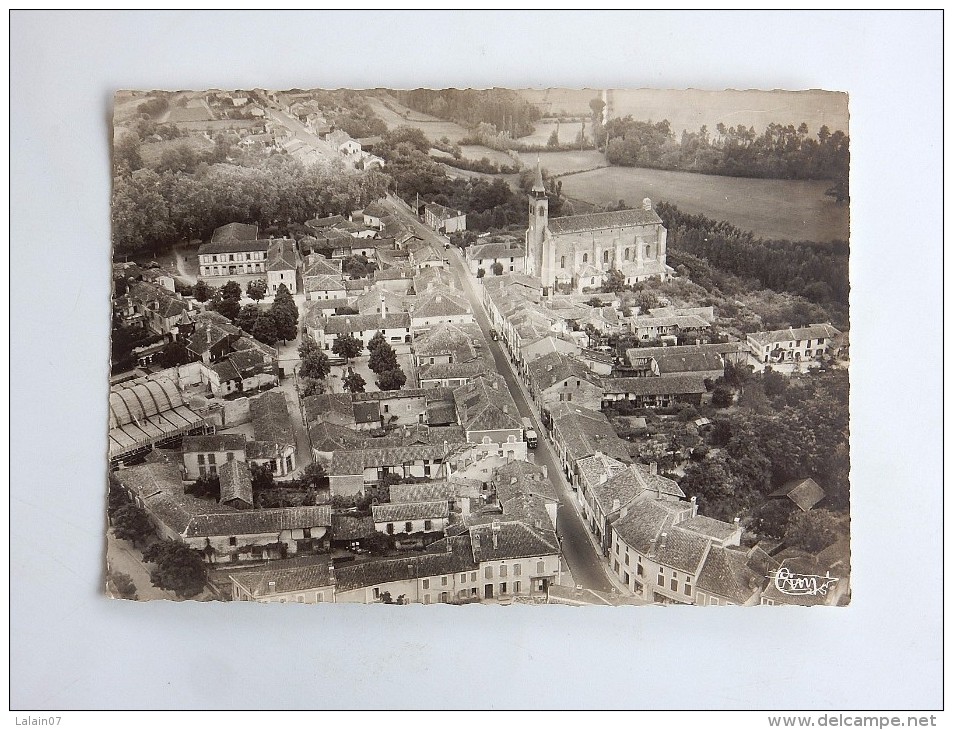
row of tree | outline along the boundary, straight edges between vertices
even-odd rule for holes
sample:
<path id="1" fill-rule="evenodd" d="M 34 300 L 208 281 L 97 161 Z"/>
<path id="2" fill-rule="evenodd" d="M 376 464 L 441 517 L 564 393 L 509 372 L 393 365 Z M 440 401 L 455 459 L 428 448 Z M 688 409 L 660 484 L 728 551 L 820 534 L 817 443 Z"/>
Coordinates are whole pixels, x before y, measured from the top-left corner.
<path id="1" fill-rule="evenodd" d="M 763 288 L 794 293 L 820 304 L 832 301 L 847 305 L 850 289 L 848 273 L 848 249 L 846 243 L 824 244 L 761 239 L 726 222 L 681 212 L 676 206 L 662 202 L 655 207 L 667 230 L 670 250 L 684 251 L 704 259 L 717 268 L 746 279 L 756 279 Z"/>
<path id="2" fill-rule="evenodd" d="M 655 123 L 636 120 L 631 116 L 609 120 L 607 124 L 594 126 L 593 133 L 597 145 L 605 151 L 607 159 L 611 164 L 734 176 L 789 179 L 818 179 L 835 181 L 838 191 L 830 193 L 840 200 L 847 199 L 846 185 L 849 166 L 849 138 L 841 131 L 833 131 L 822 125 L 816 136 L 812 136 L 806 123 L 797 126 L 772 123 L 758 136 L 753 127 L 717 125 L 714 135 L 703 125 L 698 132 L 684 131 L 678 140 L 667 120 Z"/>

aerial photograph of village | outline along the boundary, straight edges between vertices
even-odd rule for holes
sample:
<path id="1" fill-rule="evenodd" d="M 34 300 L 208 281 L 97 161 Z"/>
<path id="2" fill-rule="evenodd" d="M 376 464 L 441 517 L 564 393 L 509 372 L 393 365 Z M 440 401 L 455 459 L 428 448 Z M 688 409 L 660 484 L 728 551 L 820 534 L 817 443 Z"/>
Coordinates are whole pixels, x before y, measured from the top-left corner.
<path id="1" fill-rule="evenodd" d="M 621 89 L 248 89 L 117 91 L 113 105 L 112 273 L 105 593 L 114 599 L 282 603 L 777 606 L 844 606 L 850 604 L 849 297 L 849 103 L 846 93 Z"/>

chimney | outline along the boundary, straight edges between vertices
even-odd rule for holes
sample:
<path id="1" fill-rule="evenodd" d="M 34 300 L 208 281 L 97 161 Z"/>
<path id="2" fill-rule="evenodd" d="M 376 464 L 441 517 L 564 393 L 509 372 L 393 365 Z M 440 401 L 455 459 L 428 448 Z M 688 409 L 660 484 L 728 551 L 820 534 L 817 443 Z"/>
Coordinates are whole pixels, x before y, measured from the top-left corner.
<path id="1" fill-rule="evenodd" d="M 649 473 L 652 475 L 657 475 L 658 473 L 658 463 L 653 461 L 649 465 Z"/>
<path id="2" fill-rule="evenodd" d="M 387 313 L 386 306 L 385 295 L 383 291 L 381 291 L 380 296 L 380 306 L 381 318 L 385 317 Z"/>
<path id="3" fill-rule="evenodd" d="M 594 455 L 597 459 L 601 459 L 603 457 L 603 453 L 600 451 L 596 451 Z"/>
<path id="4" fill-rule="evenodd" d="M 647 211 L 651 211 L 652 209 L 652 203 L 650 199 L 648 198 L 644 198 L 642 202 L 642 204 L 643 210 Z"/>
<path id="5" fill-rule="evenodd" d="M 206 328 L 207 341 L 208 345 L 211 345 L 211 332 L 209 328 Z"/>
<path id="6" fill-rule="evenodd" d="M 510 479 L 510 483 L 511 485 L 515 485 L 517 483 L 518 479 L 516 476 L 512 476 Z"/>
<path id="7" fill-rule="evenodd" d="M 475 553 L 479 551 L 481 546 L 480 543 L 480 536 L 478 532 L 473 532 L 471 537 L 472 547 Z"/>
<path id="8" fill-rule="evenodd" d="M 543 479 L 547 479 L 548 477 L 548 468 L 544 465 L 541 466 L 542 471 L 542 475 Z"/>
<path id="9" fill-rule="evenodd" d="M 628 506 L 624 506 L 626 507 L 622 507 L 620 514 L 620 518 L 624 518 L 627 516 L 628 512 Z"/>
<path id="10" fill-rule="evenodd" d="M 612 507 L 612 511 L 614 512 L 619 511 L 621 507 L 621 503 L 619 499 L 617 499 L 619 498 L 613 499 Z"/>
<path id="11" fill-rule="evenodd" d="M 691 511 L 692 517 L 696 517 L 698 510 L 697 499 L 694 495 L 690 501 L 691 507 Z"/>
<path id="12" fill-rule="evenodd" d="M 463 517 L 468 517 L 470 514 L 470 497 L 461 497 L 460 499 L 461 513 Z"/>
<path id="13" fill-rule="evenodd" d="M 608 480 L 608 474 L 606 473 L 602 473 L 599 477 L 599 484 L 606 484 Z"/>
<path id="14" fill-rule="evenodd" d="M 491 531 L 492 534 L 493 548 L 498 550 L 499 542 L 500 522 L 493 522 Z"/>
<path id="15" fill-rule="evenodd" d="M 435 298 L 436 303 L 441 303 L 442 301 L 442 295 L 438 293 Z"/>
<path id="16" fill-rule="evenodd" d="M 664 549 L 666 542 L 667 536 L 667 532 L 662 532 L 661 535 L 661 540 L 659 545 L 659 549 Z"/>
<path id="17" fill-rule="evenodd" d="M 452 553 L 452 544 L 450 538 L 446 538 L 446 551 L 448 554 Z"/>
<path id="18" fill-rule="evenodd" d="M 735 517 L 733 522 L 736 527 L 740 526 L 740 517 Z"/>
<path id="19" fill-rule="evenodd" d="M 273 594 L 276 593 L 276 581 L 269 581 L 268 583 L 268 587 L 269 593 Z"/>

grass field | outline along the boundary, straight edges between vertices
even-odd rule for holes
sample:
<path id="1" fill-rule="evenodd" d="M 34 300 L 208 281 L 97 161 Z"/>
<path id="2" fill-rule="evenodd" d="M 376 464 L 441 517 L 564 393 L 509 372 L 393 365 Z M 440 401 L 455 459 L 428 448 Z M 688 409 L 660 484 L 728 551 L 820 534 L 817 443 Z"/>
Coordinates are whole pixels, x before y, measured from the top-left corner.
<path id="1" fill-rule="evenodd" d="M 699 213 L 718 220 L 725 220 L 756 235 L 768 238 L 825 242 L 837 239 L 849 240 L 849 213 L 846 205 L 838 205 L 823 193 L 830 185 L 825 181 L 801 181 L 737 178 L 635 168 L 611 167 L 562 177 L 563 194 L 599 205 L 622 200 L 634 207 L 647 197 L 656 202 L 664 200 L 689 213 Z"/>
<path id="2" fill-rule="evenodd" d="M 210 150 L 214 147 L 213 143 L 208 141 L 204 136 L 190 135 L 191 136 L 181 137 L 176 139 L 145 143 L 141 145 L 140 153 L 144 163 L 148 166 L 155 164 L 160 158 L 162 154 L 165 150 L 178 147 L 179 145 L 186 144 L 190 146 L 198 152 Z"/>
<path id="3" fill-rule="evenodd" d="M 408 126 L 420 128 L 431 141 L 437 141 L 445 137 L 452 143 L 456 143 L 468 134 L 466 129 L 452 122 L 439 119 L 399 105 L 391 96 L 387 98 L 388 105 L 384 104 L 381 98 L 368 95 L 365 99 L 378 116 L 382 119 L 390 130 L 399 126 Z"/>
<path id="4" fill-rule="evenodd" d="M 515 164 L 514 160 L 505 153 L 484 146 L 476 145 L 461 145 L 461 151 L 463 157 L 470 160 L 479 160 L 485 157 L 492 163 L 511 166 Z M 445 156 L 447 153 L 439 153 Z"/>
<path id="5" fill-rule="evenodd" d="M 606 165 L 605 159 L 602 153 L 595 150 L 582 150 L 578 151 L 552 152 L 524 152 L 519 155 L 524 165 L 535 168 L 537 156 L 542 167 L 551 175 L 562 175 L 573 171 L 587 170 Z"/>
<path id="6" fill-rule="evenodd" d="M 535 130 L 533 134 L 519 138 L 518 142 L 529 145 L 546 145 L 552 132 L 557 126 L 556 121 L 540 120 L 534 123 Z M 559 140 L 563 143 L 570 143 L 574 141 L 582 125 L 582 122 L 566 122 L 559 125 Z M 586 125 L 586 138 L 591 140 L 591 125 L 587 120 Z"/>

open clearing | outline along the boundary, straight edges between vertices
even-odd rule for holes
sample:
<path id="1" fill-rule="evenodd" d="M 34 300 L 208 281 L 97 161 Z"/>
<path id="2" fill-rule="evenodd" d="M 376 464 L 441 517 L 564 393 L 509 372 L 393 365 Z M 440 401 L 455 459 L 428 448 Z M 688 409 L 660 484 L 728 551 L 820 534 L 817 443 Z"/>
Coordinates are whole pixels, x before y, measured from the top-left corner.
<path id="1" fill-rule="evenodd" d="M 159 161 L 163 152 L 170 149 L 175 149 L 182 145 L 187 145 L 197 152 L 208 151 L 214 149 L 214 144 L 202 135 L 190 135 L 174 139 L 143 143 L 140 148 L 140 154 L 144 163 L 148 166 L 152 166 Z"/>
<path id="2" fill-rule="evenodd" d="M 478 161 L 485 157 L 492 163 L 510 166 L 514 165 L 515 161 L 507 154 L 484 146 L 476 145 L 461 145 L 461 150 L 463 158 L 470 160 Z M 440 154 L 446 156 L 445 152 Z"/>
<path id="3" fill-rule="evenodd" d="M 849 240 L 849 214 L 847 205 L 838 205 L 823 193 L 831 184 L 825 181 L 772 180 L 728 177 L 624 167 L 609 167 L 562 177 L 563 193 L 567 196 L 600 205 L 623 200 L 630 206 L 637 206 L 643 198 L 673 203 L 686 212 L 699 213 L 718 220 L 724 220 L 764 238 L 826 242 L 834 240 Z"/>
<path id="4" fill-rule="evenodd" d="M 550 152 L 525 152 L 519 153 L 524 166 L 535 167 L 538 156 L 541 167 L 551 175 L 563 175 L 567 173 L 607 166 L 604 155 L 596 150 L 580 150 L 578 151 Z"/>
<path id="5" fill-rule="evenodd" d="M 438 141 L 445 137 L 452 143 L 456 143 L 468 134 L 467 130 L 456 123 L 440 119 L 402 106 L 393 97 L 387 96 L 385 105 L 383 98 L 369 95 L 364 98 L 377 115 L 382 119 L 390 130 L 400 126 L 407 126 L 420 128 L 431 141 Z"/>
<path id="6" fill-rule="evenodd" d="M 519 143 L 530 145 L 546 145 L 551 134 L 557 127 L 557 122 L 549 120 L 540 120 L 534 123 L 535 131 L 530 135 L 517 139 Z M 558 138 L 563 144 L 574 142 L 583 122 L 565 122 L 558 125 Z M 585 125 L 585 137 L 591 140 L 591 123 L 587 121 Z"/>

